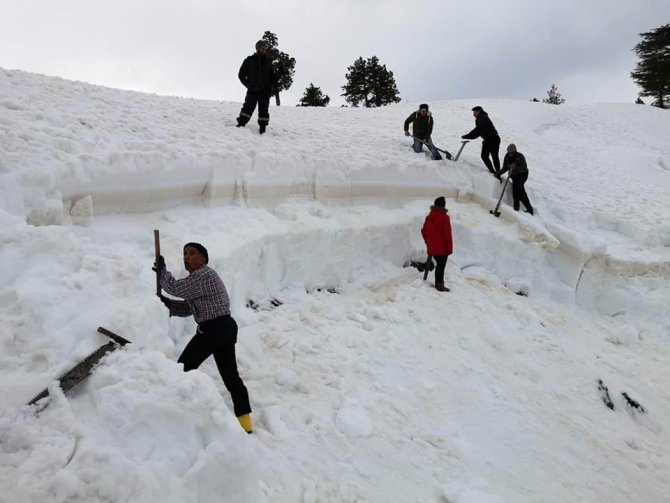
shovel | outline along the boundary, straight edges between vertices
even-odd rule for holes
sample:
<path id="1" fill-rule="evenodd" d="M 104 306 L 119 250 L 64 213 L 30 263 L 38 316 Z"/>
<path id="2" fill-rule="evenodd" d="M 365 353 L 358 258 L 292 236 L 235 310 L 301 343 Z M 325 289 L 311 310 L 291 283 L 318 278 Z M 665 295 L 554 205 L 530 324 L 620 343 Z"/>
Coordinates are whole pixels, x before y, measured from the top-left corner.
<path id="1" fill-rule="evenodd" d="M 499 210 L 505 191 L 509 181 L 509 175 L 508 175 L 503 186 L 502 191 L 497 204 L 494 210 L 490 210 L 490 214 L 492 214 L 498 218 L 501 214 Z"/>

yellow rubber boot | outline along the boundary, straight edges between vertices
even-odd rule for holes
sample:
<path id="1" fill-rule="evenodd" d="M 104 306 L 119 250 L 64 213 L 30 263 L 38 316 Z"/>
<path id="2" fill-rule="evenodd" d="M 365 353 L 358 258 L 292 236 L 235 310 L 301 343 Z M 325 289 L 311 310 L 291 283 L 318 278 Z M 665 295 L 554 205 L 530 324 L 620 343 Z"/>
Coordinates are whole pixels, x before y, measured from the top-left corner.
<path id="1" fill-rule="evenodd" d="M 237 418 L 239 422 L 242 427 L 248 434 L 252 434 L 252 425 L 251 418 L 250 414 L 247 414 L 240 416 Z"/>

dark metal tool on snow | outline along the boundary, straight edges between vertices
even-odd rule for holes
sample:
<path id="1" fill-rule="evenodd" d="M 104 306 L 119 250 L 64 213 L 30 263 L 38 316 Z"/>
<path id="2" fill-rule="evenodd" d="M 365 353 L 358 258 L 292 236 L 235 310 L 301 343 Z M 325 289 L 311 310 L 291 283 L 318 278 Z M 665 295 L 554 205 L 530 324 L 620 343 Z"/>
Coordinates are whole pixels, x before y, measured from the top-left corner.
<path id="1" fill-rule="evenodd" d="M 430 270 L 432 270 L 432 255 L 428 255 L 427 262 L 426 260 L 423 279 L 424 281 L 426 280 Z"/>
<path id="2" fill-rule="evenodd" d="M 434 265 L 432 261 L 409 260 L 404 263 L 403 267 L 412 267 L 416 269 L 421 273 L 424 273 L 427 269 L 427 271 L 431 271 L 434 269 Z"/>
<path id="3" fill-rule="evenodd" d="M 61 375 L 56 379 L 63 393 L 67 393 L 92 373 L 94 368 L 105 355 L 131 342 L 100 326 L 97 331 L 113 340 L 101 346 L 69 370 Z M 49 395 L 48 388 L 45 388 L 29 401 L 27 405 L 34 405 L 41 400 Z"/>
<path id="4" fill-rule="evenodd" d="M 454 162 L 458 161 L 463 150 L 465 146 L 469 141 L 470 140 L 464 140 L 461 142 L 461 146 L 458 152 L 454 158 L 453 159 Z"/>
<path id="5" fill-rule="evenodd" d="M 598 379 L 598 389 L 600 393 L 602 400 L 609 409 L 614 410 L 614 404 L 610 397 L 608 387 L 603 383 L 602 379 Z"/>
<path id="6" fill-rule="evenodd" d="M 103 327 L 98 327 L 97 331 L 102 334 L 105 335 L 121 346 L 124 346 L 131 343 L 130 341 L 108 330 Z"/>
<path id="7" fill-rule="evenodd" d="M 621 392 L 622 396 L 624 397 L 626 401 L 628 406 L 637 410 L 642 413 L 646 412 L 646 411 L 642 405 L 638 402 L 630 397 L 626 392 Z"/>
<path id="8" fill-rule="evenodd" d="M 499 217 L 501 213 L 500 214 L 499 208 L 501 204 L 507 186 L 509 181 L 509 175 L 508 175 L 503 186 L 500 197 L 494 210 L 490 210 L 490 213 L 497 217 Z"/>

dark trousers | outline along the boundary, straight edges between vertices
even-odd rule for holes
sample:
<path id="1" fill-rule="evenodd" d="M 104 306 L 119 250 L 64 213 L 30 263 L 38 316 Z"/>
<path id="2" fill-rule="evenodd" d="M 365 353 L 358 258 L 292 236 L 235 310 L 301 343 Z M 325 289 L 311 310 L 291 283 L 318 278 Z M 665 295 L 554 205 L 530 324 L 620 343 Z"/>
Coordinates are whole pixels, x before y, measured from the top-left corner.
<path id="1" fill-rule="evenodd" d="M 436 260 L 435 277 L 435 282 L 436 286 L 444 283 L 444 273 L 448 257 L 448 255 L 435 255 L 432 257 Z"/>
<path id="2" fill-rule="evenodd" d="M 258 104 L 258 125 L 267 125 L 269 122 L 269 108 L 270 96 L 256 92 L 248 91 L 246 95 L 244 104 L 237 119 L 239 125 L 246 125 L 250 120 L 257 104 Z"/>
<path id="3" fill-rule="evenodd" d="M 528 172 L 512 176 L 513 187 L 512 185 L 513 193 L 513 202 L 514 208 L 517 212 L 520 207 L 520 203 L 522 203 L 528 212 L 532 214 L 533 210 L 524 186 L 524 185 L 528 178 Z"/>
<path id="4" fill-rule="evenodd" d="M 234 408 L 234 412 L 237 417 L 250 413 L 251 409 L 247 390 L 238 372 L 235 351 L 235 344 L 237 340 L 238 327 L 235 321 L 229 314 L 199 324 L 195 335 L 189 342 L 177 361 L 183 363 L 185 372 L 198 368 L 209 356 L 213 355 L 221 377 L 232 398 Z"/>
<path id="5" fill-rule="evenodd" d="M 500 170 L 499 149 L 501 140 L 499 136 L 484 140 L 482 141 L 481 159 L 492 174 L 497 174 Z M 493 165 L 489 157 L 489 156 L 493 159 Z"/>

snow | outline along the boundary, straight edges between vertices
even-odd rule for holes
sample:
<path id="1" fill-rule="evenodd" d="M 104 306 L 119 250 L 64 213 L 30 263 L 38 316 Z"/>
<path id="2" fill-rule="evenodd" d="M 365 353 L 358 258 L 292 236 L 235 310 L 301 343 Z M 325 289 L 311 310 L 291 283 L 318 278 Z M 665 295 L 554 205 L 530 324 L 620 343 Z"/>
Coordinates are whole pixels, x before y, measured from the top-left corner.
<path id="1" fill-rule="evenodd" d="M 414 154 L 400 126 L 417 104 L 402 104 L 376 109 L 271 108 L 269 132 L 260 137 L 253 122 L 244 130 L 233 127 L 241 104 L 154 96 L 0 68 L 0 494 L 12 501 L 428 501 L 458 503 L 566 501 L 664 501 L 670 492 L 668 362 L 670 278 L 670 117 L 666 111 L 638 105 L 610 104 L 573 106 L 486 99 L 430 103 L 436 122 L 433 141 L 454 154 L 474 122 L 469 108 L 480 104 L 490 114 L 505 144 L 514 142 L 529 161 L 528 191 L 537 215 L 513 212 L 506 193 L 500 219 L 489 215 L 502 189 L 479 160 L 480 139 L 469 143 L 457 164 Z M 212 361 L 187 374 L 175 361 L 196 327 L 192 319 L 169 318 L 154 294 L 153 229 L 161 229 L 161 249 L 170 270 L 181 275 L 181 248 L 186 241 L 202 241 L 227 287 L 240 332 L 237 348 L 239 370 L 250 392 L 255 434 L 245 435 L 234 416 L 229 396 Z M 406 261 L 426 258 L 419 230 L 431 202 L 445 194 L 453 224 L 455 251 L 447 263 L 448 294 L 437 293 Z M 107 356 L 85 382 L 64 396 L 53 380 L 108 340 L 95 331 L 101 325 L 133 342 Z M 50 382 L 51 404 L 39 413 L 24 404 Z M 616 410 L 605 407 L 596 388 L 598 378 L 608 386 Z M 627 407 L 622 391 L 641 403 L 646 413 Z"/>

